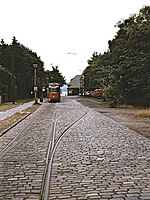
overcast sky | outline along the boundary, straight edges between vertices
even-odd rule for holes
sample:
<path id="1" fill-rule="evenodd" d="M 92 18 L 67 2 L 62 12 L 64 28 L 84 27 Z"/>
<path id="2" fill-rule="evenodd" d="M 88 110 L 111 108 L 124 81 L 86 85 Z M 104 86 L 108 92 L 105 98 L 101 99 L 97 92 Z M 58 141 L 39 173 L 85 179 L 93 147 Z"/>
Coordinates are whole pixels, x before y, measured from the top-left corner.
<path id="1" fill-rule="evenodd" d="M 0 0 L 0 40 L 3 39 L 6 43 L 10 44 L 12 40 L 13 36 L 15 36 L 19 42 L 35 52 L 41 57 L 41 59 L 44 63 L 44 68 L 51 70 L 51 66 L 57 66 L 62 74 L 62 75 L 66 77 L 67 82 L 77 74 L 80 74 L 87 67 L 87 61 L 92 55 L 94 51 L 101 53 L 108 50 L 108 40 L 114 39 L 117 29 L 113 26 L 122 19 L 127 19 L 131 14 L 138 13 L 141 8 L 145 5 L 150 5 L 150 0 Z"/>

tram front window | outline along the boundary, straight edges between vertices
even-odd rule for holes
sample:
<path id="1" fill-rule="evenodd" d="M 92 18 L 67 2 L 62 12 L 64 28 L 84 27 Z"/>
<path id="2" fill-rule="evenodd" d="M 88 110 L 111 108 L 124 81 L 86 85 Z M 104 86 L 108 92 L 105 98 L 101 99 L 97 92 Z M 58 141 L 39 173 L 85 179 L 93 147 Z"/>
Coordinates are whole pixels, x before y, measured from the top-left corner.
<path id="1" fill-rule="evenodd" d="M 57 88 L 51 88 L 50 91 L 50 93 L 54 93 L 59 92 L 59 89 Z"/>

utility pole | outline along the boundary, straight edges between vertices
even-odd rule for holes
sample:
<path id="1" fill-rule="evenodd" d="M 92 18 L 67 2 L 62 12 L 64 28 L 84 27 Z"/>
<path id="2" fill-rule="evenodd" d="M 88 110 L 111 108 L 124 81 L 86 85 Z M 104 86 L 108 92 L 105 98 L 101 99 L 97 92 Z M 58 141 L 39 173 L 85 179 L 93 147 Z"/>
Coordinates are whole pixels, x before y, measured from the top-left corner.
<path id="1" fill-rule="evenodd" d="M 35 104 L 39 103 L 38 102 L 37 97 L 37 89 L 36 76 L 36 70 L 38 66 L 38 64 L 33 64 L 34 72 L 34 92 Z"/>
<path id="2" fill-rule="evenodd" d="M 15 91 L 14 78 L 14 55 L 13 52 L 14 54 L 13 49 L 13 44 L 12 46 L 12 103 L 15 104 Z"/>

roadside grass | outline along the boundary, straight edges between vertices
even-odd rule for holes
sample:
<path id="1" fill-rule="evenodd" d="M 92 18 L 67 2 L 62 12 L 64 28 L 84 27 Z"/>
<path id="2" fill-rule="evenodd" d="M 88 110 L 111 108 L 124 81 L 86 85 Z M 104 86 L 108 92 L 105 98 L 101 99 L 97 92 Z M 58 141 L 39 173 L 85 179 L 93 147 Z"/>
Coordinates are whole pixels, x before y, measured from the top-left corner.
<path id="1" fill-rule="evenodd" d="M 144 109 L 139 109 L 134 115 L 135 117 L 139 117 L 140 119 L 140 117 L 143 118 L 149 118 L 150 116 L 150 108 L 142 108 Z M 120 104 L 119 108 L 128 109 L 133 109 L 135 108 L 131 105 L 125 104 L 121 105 Z"/>
<path id="2" fill-rule="evenodd" d="M 13 108 L 21 105 L 24 103 L 26 103 L 33 100 L 34 99 L 22 99 L 24 100 L 19 100 L 14 103 L 16 104 L 12 104 L 12 102 L 1 103 L 0 106 L 0 112 L 4 112 L 5 111 Z"/>
<path id="3" fill-rule="evenodd" d="M 146 108 L 148 109 L 141 109 L 136 112 L 135 115 L 137 117 L 150 118 L 150 108 Z"/>
<path id="4" fill-rule="evenodd" d="M 117 108 L 124 109 L 128 109 L 133 110 L 133 115 L 138 118 L 150 118 L 150 108 L 143 108 L 142 110 L 142 108 L 138 110 L 138 109 L 131 105 L 127 104 L 123 104 L 116 107 Z M 100 101 L 101 105 L 108 107 L 107 103 L 102 101 Z M 88 99 L 90 98 L 88 97 L 87 97 Z M 135 108 L 135 112 L 134 110 Z"/>
<path id="5" fill-rule="evenodd" d="M 25 99 L 17 100 L 16 103 L 26 103 L 34 100 L 34 98 L 30 99 L 32 98 L 29 98 Z"/>
<path id="6" fill-rule="evenodd" d="M 118 108 L 127 109 L 131 109 L 135 108 L 131 105 L 125 104 L 121 104 L 123 105 L 119 105 Z"/>
<path id="7" fill-rule="evenodd" d="M 19 113 L 17 113 L 10 117 L 8 117 L 5 119 L 0 121 L 0 135 L 1 135 L 3 131 L 4 131 L 15 124 L 16 123 L 22 119 L 27 115 L 34 112 L 34 111 L 38 109 L 40 105 L 38 104 L 35 105 L 34 103 L 32 106 L 26 109 Z"/>

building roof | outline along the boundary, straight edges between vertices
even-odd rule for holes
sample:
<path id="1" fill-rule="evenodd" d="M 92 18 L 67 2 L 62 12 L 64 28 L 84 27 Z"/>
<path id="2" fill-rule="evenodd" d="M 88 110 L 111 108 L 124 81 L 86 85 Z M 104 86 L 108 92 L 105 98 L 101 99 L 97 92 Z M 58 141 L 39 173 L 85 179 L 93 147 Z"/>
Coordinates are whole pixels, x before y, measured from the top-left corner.
<path id="1" fill-rule="evenodd" d="M 80 79 L 81 75 L 76 75 L 75 77 L 71 79 L 70 83 L 68 84 L 69 88 L 80 88 Z"/>

